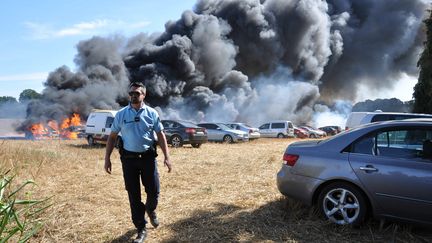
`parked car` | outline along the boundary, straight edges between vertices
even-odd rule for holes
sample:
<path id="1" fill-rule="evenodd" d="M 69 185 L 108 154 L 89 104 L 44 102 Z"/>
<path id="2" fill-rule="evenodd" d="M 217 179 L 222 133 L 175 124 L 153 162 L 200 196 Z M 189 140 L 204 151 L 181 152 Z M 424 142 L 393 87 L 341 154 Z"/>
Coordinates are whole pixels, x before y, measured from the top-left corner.
<path id="1" fill-rule="evenodd" d="M 174 147 L 181 147 L 185 144 L 191 144 L 191 146 L 195 148 L 199 148 L 202 144 L 207 142 L 208 139 L 206 129 L 198 126 L 192 122 L 177 120 L 162 120 L 161 122 L 164 127 L 164 131 L 167 139 L 168 144 L 170 144 Z"/>
<path id="2" fill-rule="evenodd" d="M 396 120 L 408 119 L 417 118 L 432 118 L 431 114 L 406 113 L 390 112 L 384 112 L 377 110 L 373 112 L 353 112 L 348 116 L 345 127 L 345 130 L 348 130 L 364 124 L 381 121 Z"/>
<path id="3" fill-rule="evenodd" d="M 259 129 L 251 126 L 244 123 L 224 123 L 231 128 L 236 130 L 240 130 L 248 133 L 249 135 L 249 140 L 252 140 L 260 138 L 260 136 Z"/>
<path id="4" fill-rule="evenodd" d="M 326 140 L 316 141 L 303 141 L 290 144 L 283 155 L 283 165 L 277 175 L 277 187 L 282 194 L 300 201 L 308 205 L 316 205 L 320 213 L 329 220 L 340 225 L 360 225 L 370 214 L 378 218 L 389 218 L 420 223 L 432 224 L 432 195 L 431 191 L 432 175 L 432 119 L 410 119 L 373 123 L 341 133 Z"/>
<path id="5" fill-rule="evenodd" d="M 108 137 L 111 132 L 111 127 L 114 120 L 115 114 L 118 112 L 114 110 L 93 110 L 89 115 L 86 122 L 85 132 L 85 136 L 89 145 L 92 146 L 98 143 L 106 144 Z"/>
<path id="6" fill-rule="evenodd" d="M 302 126 L 299 128 L 306 129 L 304 130 L 308 131 L 310 139 L 311 138 L 321 138 L 327 136 L 326 132 L 323 131 L 309 126 Z"/>
<path id="7" fill-rule="evenodd" d="M 232 129 L 226 125 L 222 123 L 201 123 L 197 125 L 204 128 L 205 128 L 207 132 L 209 142 L 210 141 L 214 141 L 219 142 L 230 143 L 243 141 L 247 141 L 249 140 L 248 133 L 241 131 Z"/>
<path id="8" fill-rule="evenodd" d="M 339 132 L 336 129 L 331 126 L 326 126 L 322 127 L 319 127 L 318 129 L 323 131 L 328 135 L 332 136 L 337 134 Z"/>
<path id="9" fill-rule="evenodd" d="M 295 137 L 300 138 L 309 138 L 309 132 L 306 130 L 296 126 L 294 126 L 294 131 Z"/>
<path id="10" fill-rule="evenodd" d="M 271 137 L 275 138 L 294 137 L 294 127 L 292 122 L 290 121 L 272 121 L 274 122 L 269 122 L 259 126 L 259 131 L 261 135 L 261 137 Z"/>
<path id="11" fill-rule="evenodd" d="M 328 127 L 334 128 L 337 132 L 338 133 L 342 132 L 342 128 L 339 126 L 333 125 Z"/>

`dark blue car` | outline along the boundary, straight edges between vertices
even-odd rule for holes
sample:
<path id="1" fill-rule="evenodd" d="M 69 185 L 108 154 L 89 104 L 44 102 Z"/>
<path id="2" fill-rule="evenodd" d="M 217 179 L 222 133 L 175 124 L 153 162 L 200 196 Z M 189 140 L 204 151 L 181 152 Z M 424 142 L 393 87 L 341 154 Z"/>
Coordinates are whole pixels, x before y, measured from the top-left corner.
<path id="1" fill-rule="evenodd" d="M 191 144 L 195 148 L 199 148 L 202 143 L 206 143 L 208 140 L 206 129 L 198 126 L 192 122 L 177 120 L 161 120 L 164 127 L 164 131 L 167 138 L 167 142 L 174 147 L 180 147 L 184 144 Z"/>

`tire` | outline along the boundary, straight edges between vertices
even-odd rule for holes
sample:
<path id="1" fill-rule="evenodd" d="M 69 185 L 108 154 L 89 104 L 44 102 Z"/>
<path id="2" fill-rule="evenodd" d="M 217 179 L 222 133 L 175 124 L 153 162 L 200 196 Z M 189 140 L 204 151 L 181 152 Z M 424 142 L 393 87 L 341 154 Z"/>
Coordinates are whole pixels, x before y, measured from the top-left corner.
<path id="1" fill-rule="evenodd" d="M 233 143 L 233 138 L 229 135 L 225 135 L 223 138 L 223 142 L 226 143 Z"/>
<path id="2" fill-rule="evenodd" d="M 277 135 L 277 138 L 284 138 L 285 137 L 284 134 L 280 133 Z"/>
<path id="3" fill-rule="evenodd" d="M 173 135 L 170 139 L 170 142 L 172 146 L 176 148 L 184 146 L 183 145 L 183 141 L 181 137 L 177 135 Z"/>
<path id="4" fill-rule="evenodd" d="M 354 186 L 350 184 L 341 182 L 336 182 L 328 185 L 322 190 L 318 198 L 317 205 L 320 212 L 325 218 L 338 225 L 344 225 L 359 226 L 365 221 L 368 209 L 366 198 L 362 192 Z"/>
<path id="5" fill-rule="evenodd" d="M 87 143 L 88 141 L 89 146 L 95 146 L 96 144 L 96 143 L 93 137 L 92 136 L 88 136 L 87 139 Z"/>
<path id="6" fill-rule="evenodd" d="M 190 145 L 194 148 L 198 148 L 203 144 L 199 143 L 193 143 Z"/>
<path id="7" fill-rule="evenodd" d="M 317 138 L 317 135 L 315 134 L 311 134 L 310 133 L 309 138 Z"/>

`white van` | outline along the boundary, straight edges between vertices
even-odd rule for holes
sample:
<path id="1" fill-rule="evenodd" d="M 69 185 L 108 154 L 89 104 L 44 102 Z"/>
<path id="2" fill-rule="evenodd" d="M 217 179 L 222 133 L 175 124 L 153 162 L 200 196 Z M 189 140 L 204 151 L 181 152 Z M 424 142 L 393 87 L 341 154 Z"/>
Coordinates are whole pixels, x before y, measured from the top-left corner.
<path id="1" fill-rule="evenodd" d="M 108 137 L 111 132 L 111 127 L 114 120 L 115 114 L 118 112 L 114 110 L 93 110 L 88 117 L 86 124 L 85 131 L 87 140 L 89 145 L 92 146 L 98 143 L 106 144 Z"/>
<path id="2" fill-rule="evenodd" d="M 259 127 L 260 136 L 263 137 L 275 137 L 279 138 L 288 137 L 294 137 L 294 127 L 292 122 L 290 121 L 273 121 L 264 124 L 260 126 Z"/>
<path id="3" fill-rule="evenodd" d="M 348 116 L 345 127 L 345 131 L 356 127 L 360 125 L 374 122 L 392 120 L 400 120 L 414 118 L 432 118 L 432 115 L 428 114 L 410 113 L 387 112 L 383 112 L 379 110 L 372 112 L 353 112 Z"/>

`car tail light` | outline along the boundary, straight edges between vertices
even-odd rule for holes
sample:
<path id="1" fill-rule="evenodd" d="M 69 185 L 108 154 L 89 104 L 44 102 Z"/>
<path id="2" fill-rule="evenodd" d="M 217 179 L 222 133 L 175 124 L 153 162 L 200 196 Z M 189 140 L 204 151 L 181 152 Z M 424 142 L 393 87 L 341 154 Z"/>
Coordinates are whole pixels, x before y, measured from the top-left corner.
<path id="1" fill-rule="evenodd" d="M 297 161 L 299 157 L 299 155 L 288 154 L 284 154 L 283 156 L 283 160 L 285 164 L 290 166 L 294 166 Z"/>
<path id="2" fill-rule="evenodd" d="M 197 131 L 193 128 L 186 128 L 185 132 L 186 130 L 186 133 L 194 133 Z"/>

